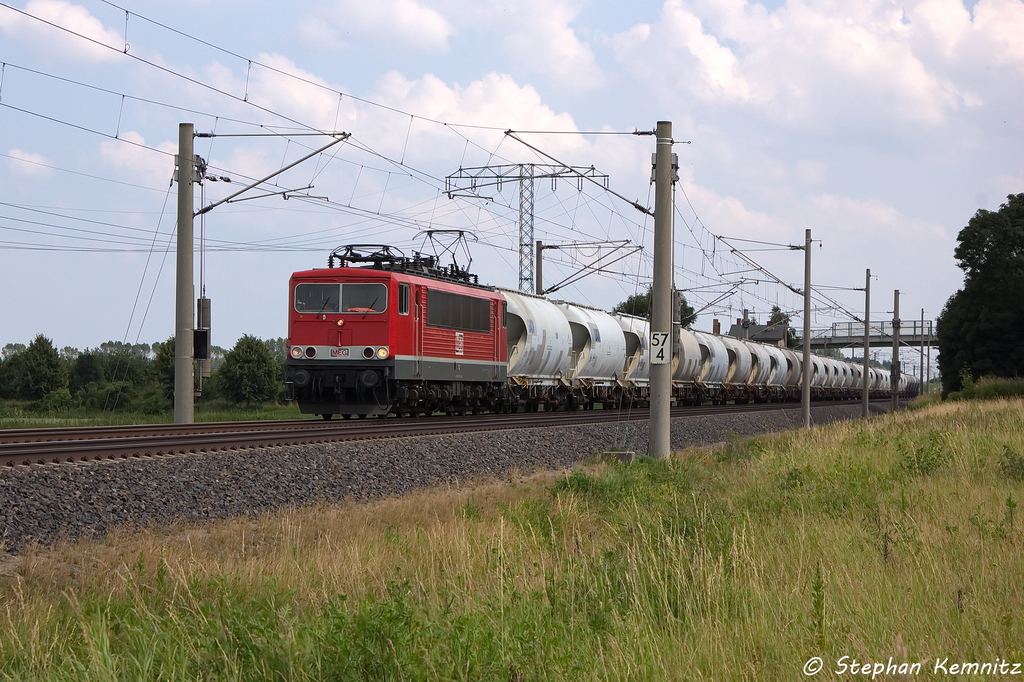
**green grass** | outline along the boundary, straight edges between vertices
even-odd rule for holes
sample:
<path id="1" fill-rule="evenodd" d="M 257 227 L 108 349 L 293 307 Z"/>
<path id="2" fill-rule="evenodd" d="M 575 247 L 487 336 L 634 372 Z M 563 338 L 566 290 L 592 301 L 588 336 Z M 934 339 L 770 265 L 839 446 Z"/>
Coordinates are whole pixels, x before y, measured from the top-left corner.
<path id="1" fill-rule="evenodd" d="M 31 550 L 13 562 L 14 575 L 0 580 L 0 679 L 470 680 L 803 679 L 802 664 L 813 655 L 826 659 L 825 680 L 843 655 L 863 661 L 1024 660 L 1023 519 L 1015 512 L 1024 495 L 1024 402 L 945 403 L 910 412 L 755 439 L 734 438 L 718 449 L 686 451 L 670 462 L 594 463 L 561 476 L 422 493 L 366 505 L 301 510 L 189 529 L 120 534 L 103 543 Z"/>
<path id="2" fill-rule="evenodd" d="M 42 428 L 172 423 L 173 413 L 146 414 L 141 412 L 100 411 L 83 408 L 71 408 L 60 411 L 39 410 L 29 403 L 14 401 L 0 401 L 0 429 Z M 224 401 L 213 401 L 196 403 L 196 422 L 290 419 L 303 418 L 295 404 L 284 405 L 275 403 L 249 407 L 240 407 Z"/>

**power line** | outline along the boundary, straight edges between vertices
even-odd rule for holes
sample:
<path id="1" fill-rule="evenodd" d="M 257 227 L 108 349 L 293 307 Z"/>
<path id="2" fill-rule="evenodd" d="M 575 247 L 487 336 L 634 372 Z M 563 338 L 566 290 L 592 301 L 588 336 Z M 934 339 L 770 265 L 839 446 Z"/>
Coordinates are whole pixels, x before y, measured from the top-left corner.
<path id="1" fill-rule="evenodd" d="M 175 154 L 121 137 L 93 129 L 80 125 L 14 106 L 4 102 L 0 102 L 0 106 L 43 119 L 55 123 L 100 136 L 110 139 L 115 140 L 150 151 L 156 152 L 173 158 Z"/>
<path id="2" fill-rule="evenodd" d="M 16 161 L 62 172 L 102 181 L 155 192 L 163 192 L 165 190 L 112 179 L 72 170 L 7 154 L 0 152 L 0 157 L 11 159 Z"/>
<path id="3" fill-rule="evenodd" d="M 121 98 L 211 118 L 219 119 L 239 124 L 261 128 L 268 128 L 265 124 L 241 120 L 213 114 L 168 103 L 132 95 L 90 84 L 84 82 L 7 62 L 2 62 L 0 65 L 13 68 L 30 73 L 95 91 L 113 95 Z M 270 135 L 279 135 L 279 133 L 266 133 Z"/>
<path id="4" fill-rule="evenodd" d="M 19 8 L 14 7 L 6 3 L 0 2 L 0 5 L 29 18 L 75 36 L 90 43 L 123 55 L 160 71 L 184 80 L 200 87 L 249 105 L 255 108 L 310 130 L 318 130 L 318 129 L 257 104 L 246 97 L 241 97 L 184 74 L 177 72 L 170 68 L 128 52 L 126 47 L 122 50 L 73 30 L 39 17 Z"/>

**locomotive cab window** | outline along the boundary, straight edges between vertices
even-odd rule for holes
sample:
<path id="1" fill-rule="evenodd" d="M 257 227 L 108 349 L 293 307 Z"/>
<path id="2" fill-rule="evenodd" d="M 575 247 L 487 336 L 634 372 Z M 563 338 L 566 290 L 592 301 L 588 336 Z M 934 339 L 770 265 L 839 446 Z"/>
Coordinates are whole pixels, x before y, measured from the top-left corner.
<path id="1" fill-rule="evenodd" d="M 341 305 L 342 312 L 373 313 L 380 313 L 385 311 L 387 304 L 387 289 L 385 285 L 380 283 L 344 283 L 341 288 L 342 292 Z"/>
<path id="2" fill-rule="evenodd" d="M 318 314 L 325 313 L 338 313 L 340 309 L 340 285 L 336 283 L 301 283 L 296 286 L 294 307 L 297 312 Z"/>
<path id="3" fill-rule="evenodd" d="M 360 313 L 380 313 L 386 311 L 387 301 L 387 287 L 380 283 L 301 283 L 296 286 L 294 307 L 297 312 L 317 314 Z"/>
<path id="4" fill-rule="evenodd" d="M 401 315 L 407 315 L 409 312 L 409 285 L 405 283 L 399 283 L 398 288 L 398 313 Z"/>

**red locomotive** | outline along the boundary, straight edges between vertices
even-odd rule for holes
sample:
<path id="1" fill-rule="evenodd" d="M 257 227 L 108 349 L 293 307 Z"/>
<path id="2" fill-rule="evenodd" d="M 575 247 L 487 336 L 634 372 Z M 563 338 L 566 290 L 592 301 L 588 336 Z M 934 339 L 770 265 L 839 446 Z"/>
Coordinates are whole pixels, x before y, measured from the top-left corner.
<path id="1" fill-rule="evenodd" d="M 477 284 L 476 278 L 455 264 L 441 268 L 436 257 L 419 254 L 407 258 L 393 247 L 381 245 L 352 245 L 331 253 L 327 268 L 297 272 L 290 278 L 289 353 L 286 381 L 302 412 L 330 418 L 334 415 L 415 415 L 437 411 L 462 414 L 487 410 L 502 411 L 511 407 L 507 384 L 506 310 L 504 297 L 495 289 Z"/>

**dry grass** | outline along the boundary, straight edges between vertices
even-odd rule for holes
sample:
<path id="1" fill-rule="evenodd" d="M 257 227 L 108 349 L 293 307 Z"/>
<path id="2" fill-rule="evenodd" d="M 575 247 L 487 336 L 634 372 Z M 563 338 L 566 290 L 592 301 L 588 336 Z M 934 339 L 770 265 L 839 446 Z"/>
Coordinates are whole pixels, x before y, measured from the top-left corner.
<path id="1" fill-rule="evenodd" d="M 367 503 L 350 502 L 281 510 L 256 519 L 238 518 L 191 526 L 141 530 L 112 530 L 102 542 L 79 541 L 48 548 L 31 545 L 18 555 L 5 556 L 1 575 L 16 576 L 40 590 L 60 592 L 93 588 L 112 593 L 124 592 L 129 586 L 126 576 L 136 571 L 155 572 L 161 563 L 172 576 L 204 579 L 226 575 L 241 583 L 258 584 L 271 575 L 282 589 L 292 590 L 305 601 L 315 602 L 340 593 L 385 595 L 399 567 L 429 583 L 440 573 L 472 575 L 480 568 L 472 565 L 480 550 L 500 542 L 505 520 L 499 512 L 526 499 L 546 495 L 551 484 L 565 473 L 544 471 L 511 479 L 515 482 L 479 481 L 462 488 L 438 487 Z"/>
<path id="2" fill-rule="evenodd" d="M 0 644 L 0 675 L 16 679 L 194 679 L 207 676 L 232 679 L 803 679 L 802 663 L 815 654 L 826 660 L 825 680 L 843 655 L 864 661 L 1023 660 L 1024 521 L 1017 516 L 1024 471 L 1024 402 L 989 403 L 945 403 L 881 418 L 728 443 L 719 449 L 687 450 L 670 463 L 598 463 L 568 474 L 551 472 L 457 489 L 437 489 L 377 502 L 302 509 L 202 526 L 110 535 L 104 542 L 33 549 L 7 563 L 8 577 L 0 577 L 0 617 L 6 621 L 6 642 Z"/>

